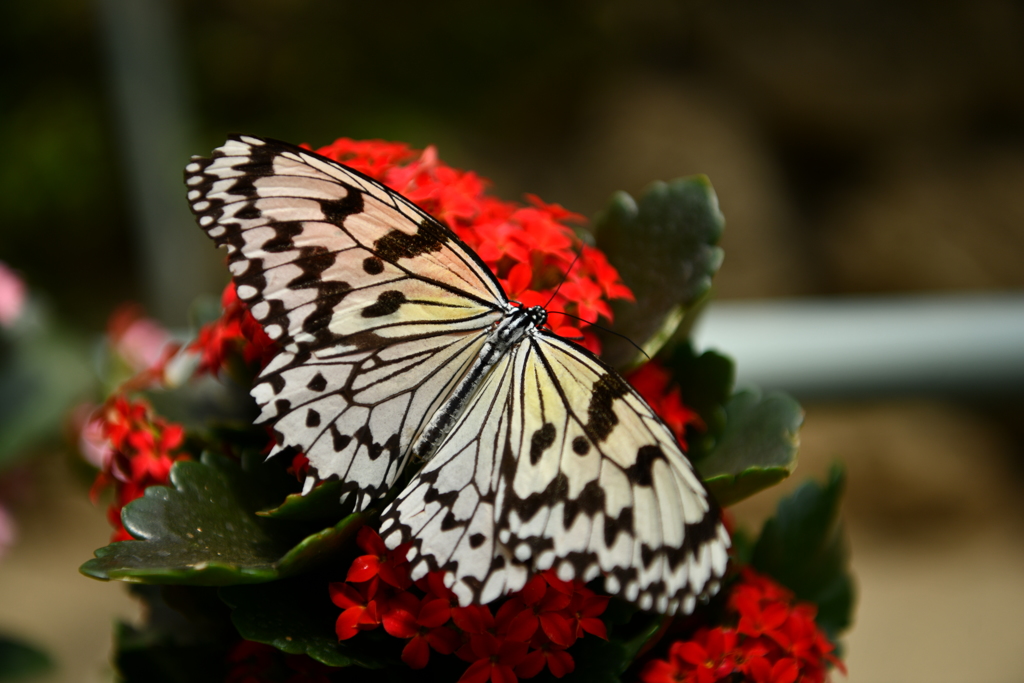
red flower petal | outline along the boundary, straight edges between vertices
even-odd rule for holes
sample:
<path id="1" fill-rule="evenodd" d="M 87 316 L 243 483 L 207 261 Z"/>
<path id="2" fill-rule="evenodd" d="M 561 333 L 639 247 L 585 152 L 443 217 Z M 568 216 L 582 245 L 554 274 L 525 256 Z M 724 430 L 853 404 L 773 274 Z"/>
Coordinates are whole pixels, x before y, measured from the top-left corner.
<path id="1" fill-rule="evenodd" d="M 522 678 L 532 678 L 541 672 L 546 664 L 546 660 L 544 652 L 540 650 L 535 650 L 527 654 L 527 656 L 515 668 L 515 673 Z"/>
<path id="2" fill-rule="evenodd" d="M 396 595 L 389 601 L 387 607 L 382 616 L 382 622 L 386 631 L 393 636 L 401 638 L 411 638 L 419 632 L 419 626 L 416 620 L 416 614 L 419 610 L 419 600 L 410 593 L 404 592 Z"/>
<path id="3" fill-rule="evenodd" d="M 497 664 L 492 667 L 491 672 L 491 680 L 495 683 L 518 683 L 518 679 L 511 666 L 503 664 Z"/>
<path id="4" fill-rule="evenodd" d="M 557 678 L 561 678 L 574 670 L 574 661 L 571 655 L 563 650 L 552 650 L 548 652 L 547 661 L 549 671 Z"/>
<path id="5" fill-rule="evenodd" d="M 469 605 L 471 606 L 453 608 L 451 613 L 452 621 L 463 631 L 472 634 L 483 634 L 486 630 L 494 627 L 494 618 L 489 609 L 483 605 Z"/>
<path id="6" fill-rule="evenodd" d="M 449 627 L 442 627 L 430 630 L 424 637 L 433 649 L 443 654 L 450 654 L 460 647 L 463 639 L 461 635 Z"/>
<path id="7" fill-rule="evenodd" d="M 450 619 L 451 611 L 450 602 L 445 599 L 439 599 L 427 600 L 426 597 L 421 605 L 415 621 L 419 626 L 429 628 L 438 628 Z"/>
<path id="8" fill-rule="evenodd" d="M 594 635 L 604 640 L 608 640 L 607 630 L 604 622 L 598 618 L 586 617 L 579 620 L 579 623 L 581 630 Z"/>
<path id="9" fill-rule="evenodd" d="M 360 618 L 365 610 L 365 607 L 359 606 L 355 606 L 343 611 L 336 621 L 336 634 L 339 641 L 349 639 L 358 633 L 359 629 L 358 625 Z"/>
<path id="10" fill-rule="evenodd" d="M 364 526 L 358 530 L 356 541 L 359 547 L 371 555 L 382 556 L 387 555 L 388 550 L 377 532 L 372 527 Z"/>
<path id="11" fill-rule="evenodd" d="M 401 657 L 403 661 L 412 669 L 421 669 L 425 667 L 429 661 L 430 649 L 425 638 L 415 637 L 408 642 L 403 649 Z"/>
<path id="12" fill-rule="evenodd" d="M 576 639 L 576 631 L 569 619 L 561 614 L 546 612 L 539 615 L 540 624 L 543 631 L 551 641 L 560 646 L 567 647 L 573 644 Z"/>
<path id="13" fill-rule="evenodd" d="M 505 636 L 510 639 L 524 642 L 530 639 L 537 630 L 540 624 L 537 615 L 534 614 L 532 610 L 524 609 L 515 616 L 510 622 Z"/>
<path id="14" fill-rule="evenodd" d="M 346 581 L 355 582 L 365 582 L 377 576 L 381 563 L 379 557 L 375 555 L 366 555 L 355 558 L 350 566 L 346 576 Z"/>

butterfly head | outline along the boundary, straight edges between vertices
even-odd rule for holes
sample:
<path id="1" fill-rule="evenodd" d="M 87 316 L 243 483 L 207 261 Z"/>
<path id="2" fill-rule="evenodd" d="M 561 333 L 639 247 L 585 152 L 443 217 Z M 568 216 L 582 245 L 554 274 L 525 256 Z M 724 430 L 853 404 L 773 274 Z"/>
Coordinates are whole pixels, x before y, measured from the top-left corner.
<path id="1" fill-rule="evenodd" d="M 539 328 L 546 324 L 548 315 L 546 310 L 541 306 L 534 306 L 525 309 L 524 314 L 527 320 L 535 327 Z"/>

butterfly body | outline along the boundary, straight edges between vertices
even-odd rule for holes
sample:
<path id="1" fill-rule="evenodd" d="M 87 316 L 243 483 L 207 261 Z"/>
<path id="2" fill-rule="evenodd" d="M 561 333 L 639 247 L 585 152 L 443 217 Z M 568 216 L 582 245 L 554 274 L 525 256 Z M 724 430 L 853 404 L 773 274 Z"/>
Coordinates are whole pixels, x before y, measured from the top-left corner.
<path id="1" fill-rule="evenodd" d="M 280 448 L 299 447 L 311 461 L 307 488 L 320 479 L 339 478 L 360 509 L 369 507 L 392 486 L 409 463 L 423 467 L 381 515 L 380 533 L 390 548 L 409 542 L 413 579 L 440 570 L 462 604 L 486 602 L 522 587 L 532 573 L 554 567 L 562 579 L 605 577 L 605 590 L 661 612 L 692 611 L 698 599 L 715 591 L 726 569 L 729 540 L 716 507 L 670 431 L 625 380 L 584 349 L 545 329 L 545 309 L 512 305 L 488 266 L 456 235 L 395 192 L 350 169 L 296 146 L 250 137 L 230 139 L 208 159 L 195 159 L 185 168 L 189 197 L 201 228 L 229 251 L 229 265 L 242 299 L 282 350 L 263 371 L 252 393 L 263 410 L 259 421 L 272 423 Z"/>
<path id="2" fill-rule="evenodd" d="M 536 333 L 546 321 L 547 313 L 543 307 L 517 308 L 508 304 L 506 317 L 496 324 L 484 342 L 477 358 L 441 408 L 437 411 L 412 448 L 413 454 L 420 460 L 428 460 L 444 437 L 448 434 L 455 421 L 462 413 L 467 403 L 497 361 L 507 354 L 514 345 L 520 342 L 525 335 Z"/>

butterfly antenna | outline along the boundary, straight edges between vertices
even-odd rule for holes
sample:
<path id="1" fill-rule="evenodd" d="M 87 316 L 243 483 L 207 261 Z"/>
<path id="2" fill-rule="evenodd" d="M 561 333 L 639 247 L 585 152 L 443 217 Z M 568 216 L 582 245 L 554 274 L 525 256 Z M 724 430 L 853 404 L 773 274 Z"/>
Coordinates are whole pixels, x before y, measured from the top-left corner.
<path id="1" fill-rule="evenodd" d="M 563 276 L 563 278 L 554 291 L 548 301 L 544 306 L 545 310 L 549 306 L 557 294 L 561 287 L 567 280 L 568 276 L 576 262 L 580 259 L 581 253 L 577 253 Z"/>
<path id="2" fill-rule="evenodd" d="M 588 321 L 578 316 L 561 311 L 550 311 L 547 315 L 558 314 L 573 318 L 626 340 L 649 360 L 652 358 L 641 347 L 628 337 L 622 334 L 600 325 L 595 322 Z"/>

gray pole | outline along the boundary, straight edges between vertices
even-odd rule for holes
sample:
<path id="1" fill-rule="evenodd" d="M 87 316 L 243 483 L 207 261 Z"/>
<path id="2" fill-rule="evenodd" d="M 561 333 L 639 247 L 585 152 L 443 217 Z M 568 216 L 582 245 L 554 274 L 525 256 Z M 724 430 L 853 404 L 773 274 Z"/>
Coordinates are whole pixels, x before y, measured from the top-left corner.
<path id="1" fill-rule="evenodd" d="M 171 11 L 166 0 L 98 0 L 98 17 L 107 54 L 118 136 L 137 232 L 137 252 L 141 263 L 145 294 L 150 312 L 171 325 L 184 323 L 188 305 L 201 292 L 215 293 L 222 279 L 212 267 L 218 260 L 195 225 L 185 200 L 182 170 L 191 153 L 199 151 L 191 141 L 191 119 L 186 102 Z"/>
<path id="2" fill-rule="evenodd" d="M 863 396 L 898 393 L 992 393 L 1024 394 L 1024 293 L 990 293 L 937 296 L 902 296 L 742 302 L 712 302 L 699 322 L 693 338 L 697 349 L 713 348 L 736 359 L 738 383 L 788 391 L 803 397 Z"/>

